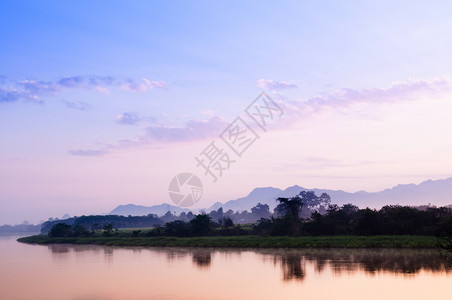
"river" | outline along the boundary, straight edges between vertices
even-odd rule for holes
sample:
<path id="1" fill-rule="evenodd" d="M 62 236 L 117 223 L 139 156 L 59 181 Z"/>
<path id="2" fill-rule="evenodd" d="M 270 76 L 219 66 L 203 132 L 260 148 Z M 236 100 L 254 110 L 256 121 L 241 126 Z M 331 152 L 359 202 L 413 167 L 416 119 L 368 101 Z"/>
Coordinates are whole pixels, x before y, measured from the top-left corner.
<path id="1" fill-rule="evenodd" d="M 254 249 L 152 248 L 133 248 L 78 245 L 29 245 L 16 242 L 17 236 L 0 237 L 0 299 L 147 299 L 360 299 L 451 299 L 452 273 L 436 250 L 415 249 L 411 250 L 387 249 L 376 250 L 304 249 L 296 250 Z"/>

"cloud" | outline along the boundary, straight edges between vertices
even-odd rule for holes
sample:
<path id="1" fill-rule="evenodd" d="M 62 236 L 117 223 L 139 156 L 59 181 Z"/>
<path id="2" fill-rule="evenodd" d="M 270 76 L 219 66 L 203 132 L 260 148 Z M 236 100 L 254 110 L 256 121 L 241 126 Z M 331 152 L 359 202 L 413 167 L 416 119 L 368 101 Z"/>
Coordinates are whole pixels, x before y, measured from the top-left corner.
<path id="1" fill-rule="evenodd" d="M 143 80 L 145 83 L 147 87 L 151 88 L 155 88 L 155 87 L 159 88 L 163 88 L 166 87 L 166 83 L 163 81 L 151 81 L 145 78 L 143 78 Z"/>
<path id="2" fill-rule="evenodd" d="M 216 116 L 206 120 L 189 120 L 184 126 L 176 127 L 151 125 L 145 128 L 145 134 L 137 137 L 136 139 L 126 139 L 120 140 L 115 143 L 102 144 L 104 145 L 100 149 L 94 150 L 90 149 L 86 150 L 72 150 L 67 153 L 72 155 L 85 156 L 103 156 L 114 150 L 141 146 L 167 143 L 184 142 L 197 141 L 217 137 L 225 129 L 228 124 L 223 118 Z"/>
<path id="3" fill-rule="evenodd" d="M 86 111 L 90 106 L 90 105 L 84 102 L 80 101 L 70 102 L 66 101 L 64 102 L 66 106 L 67 107 L 72 109 Z"/>
<path id="4" fill-rule="evenodd" d="M 5 89 L 1 88 L 0 89 L 0 103 L 3 102 L 14 102 L 18 100 L 24 96 L 16 90 L 11 90 L 9 91 Z"/>
<path id="5" fill-rule="evenodd" d="M 21 82 L 21 84 L 26 92 L 27 91 L 31 95 L 38 95 L 50 94 L 55 93 L 58 89 L 56 85 L 54 83 L 50 82 L 38 81 L 29 80 L 25 80 Z"/>
<path id="6" fill-rule="evenodd" d="M 92 86 L 110 86 L 116 84 L 117 81 L 118 80 L 113 77 L 109 76 L 89 76 L 88 79 L 89 84 Z"/>
<path id="7" fill-rule="evenodd" d="M 322 157 L 308 157 L 299 162 L 278 164 L 275 168 L 281 171 L 288 171 L 311 170 L 320 170 L 332 168 L 346 168 L 363 166 L 379 164 L 386 164 L 391 162 L 371 161 L 362 161 L 346 162 L 342 160 L 326 158 Z"/>
<path id="8" fill-rule="evenodd" d="M 290 125 L 299 123 L 318 113 L 325 112 L 329 110 L 339 110 L 348 108 L 356 104 L 388 104 L 406 101 L 413 101 L 427 97 L 440 97 L 452 92 L 452 82 L 447 79 L 437 79 L 429 81 L 411 79 L 413 80 L 395 82 L 389 88 L 356 89 L 346 88 L 327 94 L 317 95 L 306 99 L 296 100 L 291 100 L 278 93 L 274 96 L 284 112 L 284 116 L 273 128 L 286 128 Z M 187 142 L 215 138 L 229 125 L 221 116 L 211 116 L 204 120 L 190 120 L 182 126 L 174 126 L 152 125 L 145 127 L 145 133 L 135 139 L 124 139 L 115 143 L 105 144 L 101 151 L 111 151 L 115 149 L 145 145 L 178 142 Z M 375 163 L 368 161 L 363 161 L 345 165 L 342 161 L 335 161 L 322 158 L 310 157 L 296 166 L 302 168 L 321 168 L 325 166 L 347 167 Z M 133 124 L 139 120 L 147 120 L 135 113 L 127 112 L 118 116 L 118 122 L 124 124 Z"/>
<path id="9" fill-rule="evenodd" d="M 395 82 L 388 88 L 356 89 L 346 88 L 338 90 L 328 94 L 317 95 L 310 98 L 292 101 L 281 95 L 276 95 L 279 99 L 280 104 L 285 113 L 285 122 L 293 122 L 301 120 L 314 114 L 329 110 L 338 110 L 350 107 L 359 104 L 387 104 L 418 100 L 426 97 L 433 98 L 442 96 L 452 92 L 452 82 L 447 79 L 437 79 L 429 81 L 413 79 L 412 80 Z"/>
<path id="10" fill-rule="evenodd" d="M 100 86 L 96 86 L 95 89 L 98 92 L 103 94 L 108 95 L 110 94 L 110 90 L 104 87 Z"/>
<path id="11" fill-rule="evenodd" d="M 67 152 L 71 155 L 78 156 L 103 156 L 109 153 L 109 151 L 105 150 L 93 150 L 89 149 L 91 150 L 71 150 Z"/>
<path id="12" fill-rule="evenodd" d="M 68 88 L 80 88 L 83 86 L 85 79 L 84 77 L 80 76 L 70 76 L 62 78 L 61 79 L 57 81 L 57 84 L 63 87 Z"/>
<path id="13" fill-rule="evenodd" d="M 129 78 L 126 82 L 122 84 L 122 89 L 128 91 L 140 92 L 144 92 L 148 90 L 148 89 L 157 88 L 162 88 L 166 87 L 166 86 L 165 82 L 161 81 L 151 81 L 143 77 L 142 82 L 137 82 Z"/>
<path id="14" fill-rule="evenodd" d="M 146 134 L 143 138 L 148 141 L 165 142 L 185 142 L 205 139 L 214 137 L 220 134 L 225 129 L 228 124 L 222 117 L 215 116 L 205 120 L 190 120 L 185 125 L 180 127 L 158 126 L 150 126 L 146 127 Z"/>
<path id="15" fill-rule="evenodd" d="M 150 89 L 157 88 L 166 88 L 166 83 L 162 81 L 153 81 L 143 78 L 142 82 L 137 82 L 132 79 L 124 78 L 117 78 L 106 76 L 66 76 L 53 81 L 31 80 L 16 81 L 10 80 L 4 76 L 0 76 L 0 102 L 14 102 L 22 99 L 39 101 L 40 97 L 47 96 L 52 96 L 56 95 L 62 91 L 68 89 L 74 89 L 93 90 L 100 93 L 106 94 L 110 94 L 110 88 L 120 88 L 124 90 L 145 92 Z"/>
<path id="16" fill-rule="evenodd" d="M 142 117 L 137 114 L 139 113 L 131 112 L 126 112 L 119 115 L 118 115 L 116 119 L 119 124 L 131 125 L 135 124 L 139 122 L 144 119 Z"/>
<path id="17" fill-rule="evenodd" d="M 286 82 L 280 82 L 269 79 L 259 79 L 257 82 L 257 86 L 262 89 L 265 90 L 278 90 L 291 89 L 298 88 L 298 86 L 294 84 Z"/>

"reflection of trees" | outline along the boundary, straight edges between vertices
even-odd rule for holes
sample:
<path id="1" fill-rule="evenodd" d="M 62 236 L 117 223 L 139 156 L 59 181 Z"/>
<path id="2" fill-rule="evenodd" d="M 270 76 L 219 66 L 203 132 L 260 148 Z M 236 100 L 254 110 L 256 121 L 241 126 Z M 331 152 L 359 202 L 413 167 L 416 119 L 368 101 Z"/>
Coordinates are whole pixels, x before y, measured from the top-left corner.
<path id="1" fill-rule="evenodd" d="M 271 259 L 275 264 L 278 263 L 281 265 L 284 280 L 303 280 L 306 273 L 305 265 L 311 264 L 316 272 L 321 273 L 330 268 L 335 274 L 339 275 L 343 273 L 353 273 L 359 271 L 363 271 L 370 274 L 374 274 L 378 272 L 387 272 L 399 274 L 416 274 L 423 270 L 425 271 L 438 272 L 447 271 L 447 265 L 435 250 L 413 249 L 311 249 L 297 250 L 293 249 L 279 250 L 257 250 L 263 257 L 265 261 Z"/>
<path id="2" fill-rule="evenodd" d="M 92 245 L 80 245 L 60 244 L 50 244 L 46 246 L 48 247 L 48 248 L 52 253 L 53 254 L 61 253 L 78 252 L 85 252 L 89 251 L 98 252 L 102 250 L 104 246 Z"/>
<path id="3" fill-rule="evenodd" d="M 207 268 L 210 266 L 211 262 L 211 252 L 209 251 L 194 251 L 193 254 L 192 258 L 194 263 L 200 268 Z"/>
<path id="4" fill-rule="evenodd" d="M 264 254 L 264 261 L 268 260 L 272 261 L 274 265 L 279 264 L 283 272 L 283 280 L 286 281 L 294 280 L 301 281 L 304 279 L 306 273 L 305 270 L 305 260 L 304 256 L 297 251 L 291 250 L 290 249 L 284 250 L 273 250 L 269 249 L 267 250 L 258 250 L 257 253 L 260 254 Z"/>
<path id="5" fill-rule="evenodd" d="M 357 250 L 346 252 L 340 252 L 334 255 L 323 259 L 331 259 L 330 264 L 336 273 L 340 273 L 345 271 L 354 272 L 359 269 L 362 269 L 368 273 L 386 272 L 408 274 L 414 274 L 418 273 L 422 270 L 436 272 L 445 270 L 445 265 L 443 260 L 438 256 L 436 251 L 428 250 L 422 250 L 382 249 L 378 250 Z M 313 259 L 320 260 L 321 258 L 313 256 Z"/>
<path id="6" fill-rule="evenodd" d="M 451 266 L 452 268 L 452 229 L 448 229 L 452 226 L 452 219 L 448 222 L 451 224 L 449 224 L 447 229 L 443 229 L 439 236 L 438 237 L 438 247 L 439 245 L 441 255 L 448 264 L 450 268 Z"/>
<path id="7" fill-rule="evenodd" d="M 303 280 L 305 275 L 304 266 L 302 262 L 302 257 L 297 255 L 285 255 L 280 257 L 282 269 L 283 271 L 283 280 L 287 281 L 290 280 Z"/>
<path id="8" fill-rule="evenodd" d="M 53 253 L 51 254 L 55 254 L 68 253 L 70 251 L 70 247 L 69 245 L 59 244 L 50 244 L 49 246 L 48 244 L 48 249 Z"/>
<path id="9" fill-rule="evenodd" d="M 439 255 L 437 250 L 427 249 L 254 249 L 253 252 L 262 257 L 264 261 L 269 261 L 281 267 L 283 281 L 301 281 L 313 270 L 318 273 L 331 270 L 335 274 L 352 273 L 363 271 L 369 274 L 375 274 L 381 272 L 387 272 L 395 274 L 416 274 L 421 271 L 438 272 L 450 272 L 447 262 Z M 155 255 L 160 255 L 169 262 L 177 263 L 181 260 L 191 259 L 194 265 L 200 269 L 205 269 L 210 267 L 215 256 L 227 261 L 232 260 L 241 255 L 242 249 L 177 248 L 120 248 L 104 246 L 74 245 L 56 245 L 48 245 L 49 249 L 56 258 L 63 259 L 70 252 L 76 253 L 86 251 L 104 255 L 107 260 L 112 260 L 114 252 L 118 249 L 136 252 L 148 252 Z"/>

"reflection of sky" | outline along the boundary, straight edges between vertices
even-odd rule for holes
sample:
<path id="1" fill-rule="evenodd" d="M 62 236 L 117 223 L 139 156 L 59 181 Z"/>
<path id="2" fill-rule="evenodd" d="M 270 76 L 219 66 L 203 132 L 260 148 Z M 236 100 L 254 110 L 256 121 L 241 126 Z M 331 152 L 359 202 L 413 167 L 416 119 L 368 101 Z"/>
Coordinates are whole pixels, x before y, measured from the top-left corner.
<path id="1" fill-rule="evenodd" d="M 444 262 L 435 250 L 406 250 L 392 249 L 372 250 L 308 249 L 304 250 L 288 249 L 262 249 L 256 250 L 193 248 L 128 248 L 76 245 L 53 245 L 45 246 L 21 244 L 11 240 L 0 240 L 0 295 L 2 299 L 129 299 L 153 299 L 157 298 L 192 299 L 281 299 L 299 298 L 301 294 L 306 297 L 345 299 L 362 299 L 363 293 L 369 293 L 365 298 L 376 299 L 396 297 L 414 299 L 447 299 L 451 273 L 444 270 Z M 17 282 L 27 281 L 27 288 L 17 288 Z"/>
<path id="2" fill-rule="evenodd" d="M 241 197 L 257 186 L 274 186 L 283 188 L 296 184 L 308 187 L 374 191 L 398 184 L 449 177 L 452 162 L 449 158 L 452 149 L 450 116 L 451 76 L 450 3 L 445 1 L 430 5 L 410 1 L 367 3 L 346 2 L 306 3 L 287 1 L 283 3 L 239 2 L 175 2 L 95 3 L 79 1 L 72 3 L 6 1 L 0 4 L 0 127 L 0 166 L 0 223 L 19 223 L 24 216 L 34 222 L 66 213 L 77 215 L 110 211 L 119 204 L 133 203 L 147 205 L 169 201 L 166 190 L 169 181 L 177 172 L 197 171 L 194 159 L 264 88 L 285 110 L 284 120 L 274 126 L 279 129 L 264 134 L 214 186 L 205 178 L 205 194 L 197 206 L 206 207 L 215 202 Z"/>

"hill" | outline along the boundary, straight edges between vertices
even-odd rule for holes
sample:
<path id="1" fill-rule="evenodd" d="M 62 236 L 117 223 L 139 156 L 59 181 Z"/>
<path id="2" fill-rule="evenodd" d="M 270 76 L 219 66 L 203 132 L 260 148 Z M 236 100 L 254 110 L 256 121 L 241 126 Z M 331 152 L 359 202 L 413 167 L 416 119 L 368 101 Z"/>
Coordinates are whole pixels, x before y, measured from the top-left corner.
<path id="1" fill-rule="evenodd" d="M 186 208 L 181 208 L 181 207 L 163 203 L 163 204 L 151 206 L 145 206 L 130 204 L 124 205 L 120 205 L 110 212 L 109 215 L 119 215 L 126 216 L 130 215 L 135 216 L 140 216 L 144 215 L 153 214 L 160 216 L 164 215 L 165 213 L 169 211 L 173 213 L 178 215 L 182 212 L 189 212 L 190 210 Z"/>
<path id="2" fill-rule="evenodd" d="M 364 191 L 350 193 L 340 190 L 318 189 L 317 188 L 311 189 L 296 185 L 283 190 L 271 187 L 261 188 L 254 189 L 248 196 L 222 203 L 218 202 L 205 210 L 208 212 L 223 207 L 224 212 L 230 209 L 237 211 L 249 210 L 258 203 L 268 204 L 272 210 L 276 205 L 275 199 L 279 197 L 291 197 L 303 190 L 313 191 L 318 195 L 325 193 L 330 195 L 332 204 L 336 204 L 341 205 L 349 203 L 359 206 L 361 208 L 369 207 L 378 209 L 385 205 L 402 205 L 417 206 L 429 204 L 440 206 L 445 206 L 452 203 L 452 178 L 440 180 L 427 180 L 417 185 L 415 184 L 398 185 L 392 188 L 377 192 L 372 193 Z"/>
<path id="3" fill-rule="evenodd" d="M 413 184 L 398 185 L 392 188 L 383 190 L 378 192 L 372 192 L 360 191 L 353 193 L 346 192 L 341 190 L 320 189 L 316 188 L 312 189 L 296 185 L 287 188 L 283 190 L 278 188 L 270 187 L 262 187 L 253 189 L 247 196 L 232 200 L 223 203 L 217 202 L 205 210 L 207 212 L 223 207 L 224 212 L 228 210 L 239 211 L 249 210 L 258 203 L 267 204 L 272 211 L 276 205 L 275 199 L 279 197 L 291 197 L 298 194 L 301 190 L 313 191 L 318 195 L 325 193 L 330 195 L 332 204 L 336 204 L 341 205 L 349 203 L 356 205 L 361 208 L 369 207 L 378 209 L 385 205 L 400 205 L 419 206 L 429 204 L 440 206 L 445 206 L 452 203 L 452 176 L 451 178 L 440 180 L 427 180 L 417 185 Z M 149 206 L 143 206 L 131 204 L 125 205 L 120 205 L 110 212 L 111 215 L 138 216 L 153 214 L 160 216 L 164 215 L 168 211 L 178 215 L 182 212 L 189 212 L 189 209 L 176 206 L 164 203 L 159 205 Z"/>

